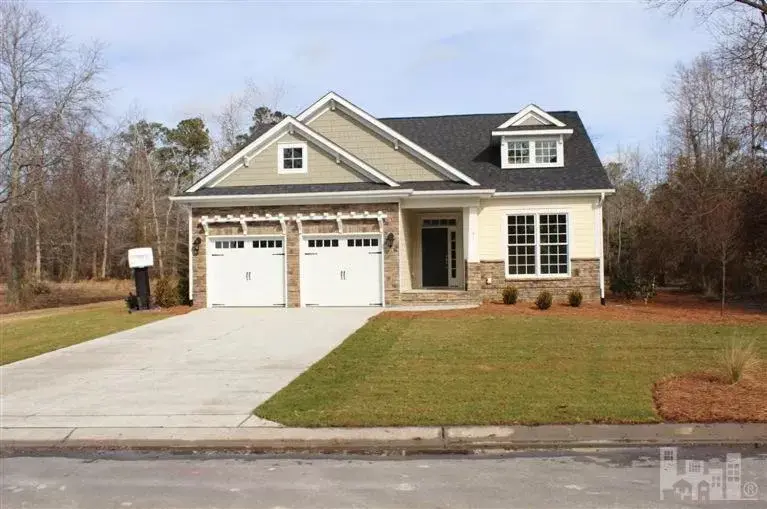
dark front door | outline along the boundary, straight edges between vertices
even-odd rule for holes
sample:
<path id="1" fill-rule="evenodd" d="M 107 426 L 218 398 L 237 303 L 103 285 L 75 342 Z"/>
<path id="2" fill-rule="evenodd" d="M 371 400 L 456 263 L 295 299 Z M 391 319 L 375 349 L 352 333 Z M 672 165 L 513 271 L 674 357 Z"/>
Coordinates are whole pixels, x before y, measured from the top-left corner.
<path id="1" fill-rule="evenodd" d="M 448 232 L 447 228 L 422 228 L 422 283 L 423 287 L 448 287 Z"/>

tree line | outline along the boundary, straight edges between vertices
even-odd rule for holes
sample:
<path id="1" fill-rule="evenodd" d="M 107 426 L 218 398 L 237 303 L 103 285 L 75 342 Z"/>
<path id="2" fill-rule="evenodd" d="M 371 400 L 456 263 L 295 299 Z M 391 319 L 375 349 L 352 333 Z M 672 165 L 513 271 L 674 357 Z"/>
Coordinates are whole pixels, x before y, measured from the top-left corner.
<path id="1" fill-rule="evenodd" d="M 667 93 L 671 107 L 667 132 L 656 147 L 624 150 L 606 166 L 617 193 L 606 202 L 605 215 L 606 266 L 614 290 L 631 295 L 650 281 L 659 284 L 679 283 L 710 296 L 721 297 L 723 306 L 727 293 L 762 295 L 767 291 L 767 2 L 758 0 L 752 2 L 700 3 L 698 15 L 718 18 L 711 21 L 719 41 L 715 49 L 701 54 L 688 64 L 680 65 L 670 78 Z M 668 2 L 654 2 L 677 13 L 688 2 L 677 0 Z"/>
<path id="2" fill-rule="evenodd" d="M 273 84 L 266 92 L 250 82 L 209 120 L 197 115 L 168 126 L 132 112 L 116 123 L 105 113 L 110 97 L 103 83 L 106 64 L 100 44 L 78 48 L 40 13 L 22 2 L 0 2 L 0 242 L 2 249 L 0 277 L 6 284 L 5 299 L 17 302 L 34 282 L 128 277 L 127 248 L 153 246 L 157 275 L 184 278 L 187 265 L 187 211 L 168 200 L 285 116 L 269 106 L 278 103 L 284 88 Z M 671 106 L 667 132 L 654 147 L 623 150 L 606 167 L 617 192 L 606 201 L 604 228 L 607 272 L 615 291 L 630 294 L 650 281 L 659 284 L 679 282 L 710 295 L 764 293 L 767 286 L 767 3 L 763 0 L 698 4 L 702 16 L 717 16 L 718 47 L 677 68 L 667 86 Z M 675 13 L 688 4 L 683 0 L 651 2 Z"/>
<path id="3" fill-rule="evenodd" d="M 102 82 L 106 67 L 101 44 L 78 48 L 40 13 L 22 2 L 0 2 L 0 106 L 2 113 L 0 156 L 0 239 L 3 243 L 0 277 L 6 284 L 5 297 L 15 304 L 36 281 L 119 278 L 128 277 L 127 249 L 138 246 L 153 246 L 157 276 L 184 276 L 187 260 L 187 213 L 167 198 L 185 189 L 208 170 L 247 144 L 262 127 L 281 119 L 284 115 L 258 103 L 268 97 L 250 82 L 241 94 L 233 97 L 212 120 L 220 134 L 214 137 L 202 116 L 186 118 L 171 127 L 130 112 L 119 122 L 110 121 L 105 111 L 110 97 Z M 274 86 L 269 100 L 278 100 L 282 90 Z M 253 112 L 251 119 L 242 114 L 247 111 Z"/>

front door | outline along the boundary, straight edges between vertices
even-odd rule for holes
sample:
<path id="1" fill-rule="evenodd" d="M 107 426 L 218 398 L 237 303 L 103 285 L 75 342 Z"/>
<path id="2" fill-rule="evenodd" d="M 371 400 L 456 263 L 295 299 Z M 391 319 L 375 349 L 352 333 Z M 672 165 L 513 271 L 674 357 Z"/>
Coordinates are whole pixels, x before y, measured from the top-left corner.
<path id="1" fill-rule="evenodd" d="M 448 287 L 448 228 L 423 228 L 421 233 L 422 251 L 422 283 L 423 287 Z"/>

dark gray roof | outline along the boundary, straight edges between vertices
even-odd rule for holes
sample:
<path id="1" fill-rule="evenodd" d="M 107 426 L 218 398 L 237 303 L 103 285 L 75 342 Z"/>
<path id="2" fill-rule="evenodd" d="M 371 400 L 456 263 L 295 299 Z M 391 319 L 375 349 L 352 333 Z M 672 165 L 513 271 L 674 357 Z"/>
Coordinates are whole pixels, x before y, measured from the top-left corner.
<path id="1" fill-rule="evenodd" d="M 203 188 L 193 193 L 186 193 L 187 195 L 204 196 L 237 195 L 266 194 L 301 193 L 347 191 L 396 191 L 402 189 L 425 190 L 454 190 L 469 189 L 474 190 L 478 188 L 459 182 L 445 181 L 425 181 L 421 182 L 400 182 L 400 187 L 392 187 L 386 184 L 368 182 L 348 183 L 272 185 L 246 186 L 223 187 Z"/>
<path id="2" fill-rule="evenodd" d="M 571 111 L 558 111 L 549 113 L 575 132 L 565 142 L 564 158 L 565 166 L 560 168 L 501 169 L 499 139 L 491 137 L 491 132 L 515 113 L 456 115 L 427 117 L 387 118 L 379 119 L 390 127 L 477 181 L 484 187 L 494 188 L 500 192 L 513 192 L 592 189 L 608 189 L 612 186 L 592 144 L 577 112 Z"/>
<path id="3" fill-rule="evenodd" d="M 612 186 L 577 112 L 571 111 L 547 112 L 573 130 L 573 134 L 565 141 L 564 156 L 565 166 L 560 168 L 501 169 L 500 139 L 491 137 L 491 132 L 516 113 L 452 115 L 423 117 L 383 118 L 382 122 L 478 182 L 480 187 L 473 186 L 460 182 L 400 182 L 402 189 L 428 190 L 493 189 L 500 192 L 520 192 L 564 190 L 610 189 Z M 207 195 L 268 194 L 397 189 L 384 184 L 368 183 L 311 184 L 227 187 L 223 188 L 205 188 L 185 195 Z M 520 128 L 545 132 L 553 127 L 525 126 Z"/>

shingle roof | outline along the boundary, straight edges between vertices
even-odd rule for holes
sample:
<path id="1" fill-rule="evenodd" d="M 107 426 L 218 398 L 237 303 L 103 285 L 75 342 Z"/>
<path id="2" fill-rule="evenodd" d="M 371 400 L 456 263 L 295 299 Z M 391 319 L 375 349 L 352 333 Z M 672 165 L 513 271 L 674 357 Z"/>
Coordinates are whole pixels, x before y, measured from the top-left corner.
<path id="1" fill-rule="evenodd" d="M 516 113 L 454 115 L 421 117 L 382 118 L 382 122 L 478 182 L 479 187 L 460 182 L 400 182 L 401 188 L 393 188 L 384 184 L 362 182 L 358 183 L 245 186 L 217 188 L 204 188 L 184 195 L 232 195 L 298 193 L 345 191 L 411 189 L 420 190 L 461 190 L 494 189 L 499 192 L 521 192 L 608 189 L 613 188 L 577 112 L 571 111 L 547 112 L 562 122 L 574 132 L 565 142 L 564 149 L 565 166 L 560 168 L 535 168 L 501 169 L 500 139 L 491 137 L 491 132 Z M 534 129 L 544 132 L 552 127 L 523 126 L 525 130 Z"/>
<path id="2" fill-rule="evenodd" d="M 386 184 L 370 182 L 313 184 L 267 185 L 202 188 L 193 193 L 186 193 L 187 195 L 204 196 L 239 195 L 268 194 L 295 193 L 330 192 L 341 191 L 390 191 L 394 192 L 405 189 L 410 189 L 418 191 L 427 190 L 472 190 L 479 189 L 460 182 L 444 181 L 421 181 L 417 182 L 400 182 L 400 187 L 392 187 Z"/>
<path id="3" fill-rule="evenodd" d="M 490 133 L 515 113 L 456 115 L 427 117 L 385 118 L 379 120 L 476 180 L 484 187 L 494 188 L 500 192 L 518 192 L 563 190 L 608 189 L 612 186 L 592 144 L 577 112 L 571 111 L 547 112 L 575 131 L 565 142 L 564 155 L 565 166 L 561 168 L 543 168 L 501 169 L 499 140 L 492 138 Z"/>

